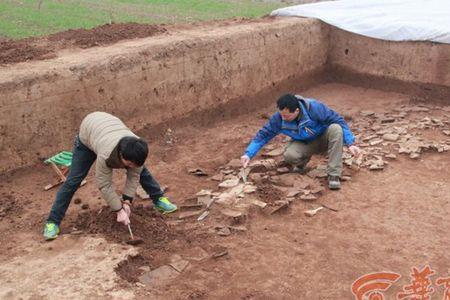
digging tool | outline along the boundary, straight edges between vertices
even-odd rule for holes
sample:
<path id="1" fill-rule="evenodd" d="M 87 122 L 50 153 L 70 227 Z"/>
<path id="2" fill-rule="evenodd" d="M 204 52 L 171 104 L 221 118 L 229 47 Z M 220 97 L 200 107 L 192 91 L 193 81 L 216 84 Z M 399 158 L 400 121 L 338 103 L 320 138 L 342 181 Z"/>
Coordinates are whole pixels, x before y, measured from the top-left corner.
<path id="1" fill-rule="evenodd" d="M 135 239 L 132 232 L 130 224 L 128 224 L 128 230 L 130 234 L 131 238 L 131 240 L 129 240 L 125 243 L 132 245 L 137 245 L 143 243 L 143 240 L 141 239 Z"/>

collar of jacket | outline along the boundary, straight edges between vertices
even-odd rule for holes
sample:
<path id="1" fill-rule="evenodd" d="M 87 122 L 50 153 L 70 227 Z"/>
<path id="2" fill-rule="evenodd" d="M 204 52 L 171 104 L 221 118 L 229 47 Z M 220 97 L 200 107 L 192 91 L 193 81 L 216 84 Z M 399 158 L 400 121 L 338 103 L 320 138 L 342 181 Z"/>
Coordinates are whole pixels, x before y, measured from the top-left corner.
<path id="1" fill-rule="evenodd" d="M 122 162 L 120 158 L 119 151 L 119 144 L 117 144 L 106 161 L 106 165 L 110 168 L 125 168 L 125 166 Z"/>

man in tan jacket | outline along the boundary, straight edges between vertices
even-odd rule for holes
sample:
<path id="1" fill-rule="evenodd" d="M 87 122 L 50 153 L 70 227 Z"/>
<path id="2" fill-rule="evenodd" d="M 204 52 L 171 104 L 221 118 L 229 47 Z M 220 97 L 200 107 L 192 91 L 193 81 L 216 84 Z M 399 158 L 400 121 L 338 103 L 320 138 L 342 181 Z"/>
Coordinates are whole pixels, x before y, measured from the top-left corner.
<path id="1" fill-rule="evenodd" d="M 127 225 L 131 223 L 129 219 L 131 212 L 130 205 L 135 195 L 139 182 L 153 201 L 155 208 L 165 213 L 170 213 L 177 209 L 164 194 L 158 183 L 144 165 L 148 152 L 147 143 L 129 130 L 121 120 L 114 116 L 104 112 L 95 112 L 86 116 L 80 126 L 80 130 L 74 141 L 72 164 L 67 179 L 59 190 L 44 228 L 44 238 L 49 241 L 56 238 L 60 231 L 59 226 L 66 212 L 74 194 L 87 174 L 92 165 L 96 160 L 95 171 L 96 182 L 101 193 L 113 212 L 117 212 L 117 221 Z M 116 193 L 112 182 L 113 169 L 124 168 L 128 171 L 122 198 Z"/>

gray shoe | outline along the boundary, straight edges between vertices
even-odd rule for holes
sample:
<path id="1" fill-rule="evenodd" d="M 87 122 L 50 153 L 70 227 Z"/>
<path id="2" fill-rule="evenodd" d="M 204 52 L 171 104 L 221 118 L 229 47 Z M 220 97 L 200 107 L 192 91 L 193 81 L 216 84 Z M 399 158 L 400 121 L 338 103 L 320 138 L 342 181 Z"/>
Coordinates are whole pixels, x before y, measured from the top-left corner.
<path id="1" fill-rule="evenodd" d="M 328 185 L 331 190 L 339 190 L 341 187 L 340 179 L 339 176 L 330 176 L 332 175 L 328 176 Z"/>

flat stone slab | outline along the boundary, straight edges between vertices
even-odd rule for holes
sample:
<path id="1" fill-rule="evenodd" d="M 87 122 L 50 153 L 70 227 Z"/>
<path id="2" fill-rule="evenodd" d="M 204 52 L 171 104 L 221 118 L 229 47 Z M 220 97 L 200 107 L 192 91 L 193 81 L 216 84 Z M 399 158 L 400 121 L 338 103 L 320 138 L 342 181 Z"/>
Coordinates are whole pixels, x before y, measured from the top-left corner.
<path id="1" fill-rule="evenodd" d="M 172 267 L 168 265 L 164 265 L 162 266 L 149 272 L 145 273 L 139 277 L 139 281 L 143 284 L 147 286 L 155 286 L 164 284 L 171 280 L 175 278 L 179 275 L 179 272 L 177 271 Z"/>

